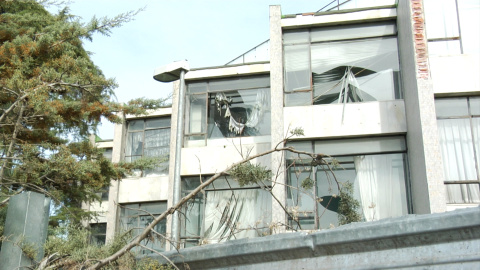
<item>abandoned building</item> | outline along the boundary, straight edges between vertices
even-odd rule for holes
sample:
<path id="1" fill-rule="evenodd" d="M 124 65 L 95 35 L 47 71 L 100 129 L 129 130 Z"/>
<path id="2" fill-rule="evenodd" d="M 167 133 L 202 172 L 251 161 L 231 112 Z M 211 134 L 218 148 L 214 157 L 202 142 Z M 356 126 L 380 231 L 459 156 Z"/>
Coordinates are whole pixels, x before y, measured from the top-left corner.
<path id="1" fill-rule="evenodd" d="M 142 157 L 166 157 L 158 167 L 112 183 L 102 202 L 84 206 L 101 214 L 89 226 L 98 229 L 94 239 L 102 243 L 120 230 L 133 229 L 136 233 L 154 219 L 147 213 L 160 214 L 175 203 L 174 193 L 183 197 L 205 180 L 244 158 L 262 153 L 276 147 L 290 146 L 300 151 L 325 154 L 328 165 L 313 162 L 310 156 L 280 151 L 250 161 L 271 170 L 270 180 L 241 185 L 230 176 L 222 176 L 187 204 L 178 218 L 169 218 L 157 225 L 156 230 L 178 241 L 181 248 L 296 231 L 322 230 L 340 226 L 337 198 L 341 188 L 349 184 L 351 197 L 358 202 L 360 221 L 369 222 L 418 214 L 442 213 L 461 208 L 478 207 L 480 202 L 480 0 L 394 0 L 369 1 L 333 1 L 321 10 L 300 14 L 281 14 L 281 6 L 270 6 L 270 35 L 266 41 L 225 65 L 190 69 L 184 65 L 184 98 L 179 93 L 182 86 L 178 81 L 174 84 L 172 107 L 157 110 L 146 117 L 126 116 L 125 123 L 116 125 L 114 140 L 96 142 L 114 162 L 135 160 Z M 159 252 L 173 249 L 167 241 L 145 241 L 145 245 Z M 289 135 L 295 128 L 302 128 L 304 135 Z M 180 149 L 181 158 L 176 165 L 176 149 Z M 150 250 L 138 249 L 139 254 L 150 254 Z M 183 110 L 179 111 L 179 98 L 183 98 Z M 180 176 L 174 179 L 177 164 Z"/>

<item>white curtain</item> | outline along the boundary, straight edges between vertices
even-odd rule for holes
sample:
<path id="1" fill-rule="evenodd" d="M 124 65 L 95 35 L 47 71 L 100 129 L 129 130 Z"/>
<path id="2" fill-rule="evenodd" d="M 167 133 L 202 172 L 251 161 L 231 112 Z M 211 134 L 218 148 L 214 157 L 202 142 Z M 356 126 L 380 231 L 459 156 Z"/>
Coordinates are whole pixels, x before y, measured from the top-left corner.
<path id="1" fill-rule="evenodd" d="M 477 180 L 478 178 L 475 169 L 475 164 L 472 135 L 470 125 L 470 119 L 441 119 L 437 121 L 444 167 L 445 180 L 449 181 L 464 180 Z M 446 184 L 447 194 L 448 203 L 480 203 L 480 197 L 478 184 Z M 478 126 L 474 131 L 476 142 L 480 140 L 477 130 Z"/>
<path id="2" fill-rule="evenodd" d="M 392 154 L 388 155 L 354 156 L 354 161 L 356 172 L 355 186 L 359 188 L 362 210 L 366 221 L 370 221 L 399 216 L 407 214 L 405 185 L 402 154 Z"/>
<path id="3" fill-rule="evenodd" d="M 245 190 L 209 191 L 207 193 L 205 212 L 205 229 L 204 234 L 205 240 L 209 243 L 221 242 L 232 239 L 251 237 L 255 237 L 265 231 L 264 227 L 268 227 L 268 223 L 270 219 L 270 213 L 267 192 L 260 189 L 249 189 Z"/>

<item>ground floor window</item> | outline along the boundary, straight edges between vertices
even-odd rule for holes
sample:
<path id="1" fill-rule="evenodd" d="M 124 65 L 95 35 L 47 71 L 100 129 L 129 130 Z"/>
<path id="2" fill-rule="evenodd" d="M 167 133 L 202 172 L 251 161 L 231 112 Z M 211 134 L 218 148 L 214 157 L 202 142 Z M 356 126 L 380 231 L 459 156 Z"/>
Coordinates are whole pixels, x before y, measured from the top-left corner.
<path id="1" fill-rule="evenodd" d="M 98 245 L 105 245 L 106 241 L 106 230 L 107 224 L 105 223 L 92 223 L 91 225 L 90 223 L 91 235 L 91 243 Z"/>
<path id="2" fill-rule="evenodd" d="M 480 203 L 480 97 L 461 97 L 459 98 L 448 98 L 436 99 L 437 124 L 444 167 L 445 182 L 447 198 L 447 203 L 456 204 Z"/>
<path id="3" fill-rule="evenodd" d="M 206 188 L 204 192 L 200 193 L 183 208 L 183 217 L 181 235 L 185 247 L 211 243 L 223 242 L 229 240 L 262 236 L 270 234 L 269 226 L 271 219 L 271 194 L 259 185 L 253 185 L 240 187 L 237 182 L 228 177 L 222 177 Z M 200 180 L 205 181 L 208 177 L 187 177 L 182 180 L 182 191 L 185 196 L 200 184 Z"/>
<path id="4" fill-rule="evenodd" d="M 120 227 L 123 232 L 131 232 L 132 239 L 140 234 L 143 230 L 146 227 L 153 221 L 154 217 L 162 213 L 167 210 L 167 202 L 150 202 L 148 203 L 144 203 L 122 204 L 120 214 Z M 164 237 L 166 233 L 166 220 L 163 220 L 155 226 L 155 232 L 151 232 L 151 237 L 147 237 L 140 244 L 148 248 L 135 248 L 133 251 L 138 255 L 144 255 L 154 253 L 152 250 L 159 252 L 165 251 L 165 246 L 166 242 Z"/>
<path id="5" fill-rule="evenodd" d="M 292 142 L 287 145 L 299 150 L 315 153 L 322 153 L 332 156 L 326 159 L 328 163 L 319 163 L 306 156 L 291 153 L 287 154 L 287 205 L 290 213 L 289 224 L 293 229 L 323 229 L 349 222 L 347 215 L 353 215 L 344 207 L 348 203 L 349 207 L 356 204 L 356 216 L 354 221 L 371 221 L 408 214 L 407 188 L 406 175 L 406 147 L 403 137 L 382 137 L 380 138 Z"/>

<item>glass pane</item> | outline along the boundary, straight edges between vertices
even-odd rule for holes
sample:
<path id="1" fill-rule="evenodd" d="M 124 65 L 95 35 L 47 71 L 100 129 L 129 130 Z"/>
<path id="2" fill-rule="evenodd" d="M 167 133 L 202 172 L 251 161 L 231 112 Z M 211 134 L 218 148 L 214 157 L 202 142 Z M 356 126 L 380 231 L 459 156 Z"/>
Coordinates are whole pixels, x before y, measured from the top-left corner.
<path id="1" fill-rule="evenodd" d="M 254 88 L 261 87 L 266 87 L 270 86 L 270 78 L 265 76 L 260 77 L 244 77 L 236 79 L 225 79 L 210 81 L 209 84 L 209 92 L 219 91 L 234 90 Z"/>
<path id="2" fill-rule="evenodd" d="M 286 44 L 292 44 L 305 43 L 309 42 L 309 34 L 308 30 L 298 31 L 288 31 L 284 33 L 283 34 L 283 43 Z"/>
<path id="3" fill-rule="evenodd" d="M 437 122 L 441 149 L 444 165 L 445 180 L 451 181 L 460 180 L 477 180 L 478 178 L 475 168 L 474 153 L 472 137 L 472 131 L 470 125 L 470 119 L 439 119 Z"/>
<path id="4" fill-rule="evenodd" d="M 457 1 L 457 5 L 458 4 L 461 29 L 461 35 L 462 41 L 463 53 L 468 54 L 474 54 L 478 55 L 480 51 L 480 1 L 476 0 L 463 0 L 461 1 Z M 479 59 L 477 55 L 477 61 Z"/>
<path id="5" fill-rule="evenodd" d="M 208 138 L 223 138 L 245 136 L 257 136 L 270 134 L 270 96 L 268 87 L 261 89 L 223 92 L 209 95 Z"/>
<path id="6" fill-rule="evenodd" d="M 245 189 L 247 190 L 219 191 L 207 191 L 206 194 L 204 232 L 204 237 L 205 241 L 212 243 L 235 239 L 263 236 L 267 232 L 271 218 L 271 198 L 270 193 L 261 189 Z"/>
<path id="7" fill-rule="evenodd" d="M 394 21 L 388 21 L 390 22 L 377 23 L 361 24 L 342 26 L 323 27 L 319 29 L 312 30 L 311 35 L 312 42 L 328 41 L 348 39 L 362 38 L 383 36 L 390 35 L 396 35 L 396 25 Z"/>
<path id="8" fill-rule="evenodd" d="M 165 146 L 168 146 L 170 142 L 170 130 L 171 129 L 167 128 L 166 129 L 162 129 L 150 130 L 145 131 L 145 143 L 144 145 L 145 149 L 150 148 Z"/>
<path id="9" fill-rule="evenodd" d="M 446 184 L 447 203 L 453 204 L 474 203 L 480 203 L 480 191 L 479 184 Z"/>
<path id="10" fill-rule="evenodd" d="M 205 127 L 206 123 L 206 94 L 200 95 L 189 95 L 188 112 L 188 117 L 186 123 L 187 127 L 186 134 L 205 133 L 206 131 Z"/>
<path id="11" fill-rule="evenodd" d="M 170 117 L 166 118 L 166 117 L 164 118 L 160 118 L 146 119 L 146 127 L 147 129 L 158 128 L 170 127 L 171 125 L 171 121 Z"/>
<path id="12" fill-rule="evenodd" d="M 428 39 L 438 38 L 453 37 L 459 37 L 458 29 L 457 12 L 456 7 L 455 0 L 424 0 L 425 16 L 425 20 L 427 36 Z"/>
<path id="13" fill-rule="evenodd" d="M 376 38 L 378 39 L 359 40 L 339 42 L 331 42 L 312 45 L 311 49 L 312 53 L 312 65 L 314 92 L 314 104 L 327 104 L 341 102 L 356 102 L 382 100 L 392 100 L 396 98 L 397 81 L 399 67 L 396 38 Z"/>
<path id="14" fill-rule="evenodd" d="M 187 93 L 203 93 L 207 92 L 207 83 L 205 82 L 202 82 L 198 83 L 188 83 L 187 88 Z"/>
<path id="15" fill-rule="evenodd" d="M 476 117 L 472 119 L 473 139 L 473 144 L 475 148 L 476 157 L 476 161 L 477 169 L 480 170 L 480 118 Z M 477 177 L 479 177 L 478 181 L 479 179 L 480 181 L 480 171 L 477 171 Z"/>
<path id="16" fill-rule="evenodd" d="M 406 145 L 403 137 L 380 137 L 376 138 L 362 138 L 358 139 L 336 140 L 324 140 L 315 142 L 315 152 L 336 156 L 334 155 L 357 154 L 378 153 L 385 152 L 402 151 L 406 151 Z"/>
<path id="17" fill-rule="evenodd" d="M 470 97 L 469 99 L 470 105 L 471 115 L 480 115 L 480 97 Z"/>
<path id="18" fill-rule="evenodd" d="M 312 174 L 312 170 L 311 166 L 292 166 L 288 169 L 287 196 L 287 206 L 291 208 L 294 207 L 294 211 L 298 211 L 295 215 L 302 216 L 308 214 L 312 214 L 314 210 L 314 200 L 313 189 L 306 189 L 302 188 L 302 183 L 308 178 L 313 180 L 315 176 Z"/>
<path id="19" fill-rule="evenodd" d="M 134 120 L 128 121 L 128 131 L 132 131 L 143 130 L 144 128 L 144 121 L 143 119 L 141 120 Z"/>
<path id="20" fill-rule="evenodd" d="M 296 142 L 288 142 L 286 146 L 288 147 L 292 147 L 296 150 L 298 151 L 302 151 L 312 153 L 313 151 L 313 145 L 311 141 L 300 141 Z M 286 154 L 286 159 L 289 160 L 294 160 L 299 158 L 299 155 L 295 153 L 287 151 Z M 300 157 L 303 159 L 306 157 L 303 155 Z"/>
<path id="21" fill-rule="evenodd" d="M 311 89 L 311 79 L 309 57 L 309 45 L 295 45 L 291 46 L 284 46 L 285 58 L 285 91 L 288 92 L 309 89 Z"/>
<path id="22" fill-rule="evenodd" d="M 311 105 L 312 103 L 312 93 L 311 91 L 307 91 L 305 92 L 297 92 L 285 93 L 285 105 L 286 107 L 299 106 L 304 106 Z"/>
<path id="23" fill-rule="evenodd" d="M 185 215 L 183 219 L 182 226 L 182 231 L 181 233 L 182 237 L 201 237 L 201 229 L 203 221 L 203 217 L 202 212 L 204 202 L 202 193 L 199 193 L 183 207 Z"/>
<path id="24" fill-rule="evenodd" d="M 430 55 L 450 55 L 461 54 L 460 44 L 460 40 L 451 40 L 449 41 L 432 41 L 428 42 L 428 51 Z"/>
<path id="25" fill-rule="evenodd" d="M 437 117 L 446 117 L 465 116 L 469 116 L 468 112 L 467 99 L 465 98 L 446 98 L 444 99 L 436 99 L 435 101 L 435 105 Z"/>
<path id="26" fill-rule="evenodd" d="M 405 170 L 402 154 L 386 154 L 382 155 L 354 156 L 354 162 L 356 175 L 354 182 L 354 189 L 353 194 L 359 201 L 361 205 L 361 211 L 365 220 L 369 221 L 405 215 L 408 213 L 407 208 L 405 181 Z"/>
<path id="27" fill-rule="evenodd" d="M 127 136 L 126 151 L 125 155 L 127 156 L 142 155 L 143 153 L 143 132 L 129 132 Z"/>

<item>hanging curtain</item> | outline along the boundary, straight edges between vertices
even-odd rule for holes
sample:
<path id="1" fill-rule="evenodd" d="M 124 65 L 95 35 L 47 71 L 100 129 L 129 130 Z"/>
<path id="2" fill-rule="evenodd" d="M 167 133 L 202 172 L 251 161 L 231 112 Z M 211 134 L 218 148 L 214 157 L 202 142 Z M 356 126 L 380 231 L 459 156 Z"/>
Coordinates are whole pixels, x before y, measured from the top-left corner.
<path id="1" fill-rule="evenodd" d="M 470 125 L 470 119 L 441 119 L 437 121 L 440 140 L 441 149 L 444 165 L 445 180 L 449 181 L 464 180 L 477 180 L 478 178 L 475 168 L 473 144 L 472 135 Z M 446 186 L 448 203 L 480 203 L 480 197 L 478 184 L 447 184 Z M 475 141 L 480 141 L 477 130 Z"/>
<path id="2" fill-rule="evenodd" d="M 401 154 L 393 154 L 387 155 L 355 156 L 354 163 L 357 175 L 356 174 L 355 185 L 359 188 L 361 204 L 364 217 L 366 221 L 370 221 L 399 216 L 407 214 L 406 197 L 402 156 Z"/>
<path id="3" fill-rule="evenodd" d="M 221 242 L 232 239 L 251 237 L 255 237 L 262 233 L 264 229 L 258 227 L 264 227 L 264 223 L 268 223 L 270 215 L 268 208 L 267 193 L 260 189 L 248 189 L 245 190 L 208 191 L 205 208 L 205 229 L 204 234 L 205 240 L 209 243 Z"/>
<path id="4" fill-rule="evenodd" d="M 217 110 L 221 113 L 222 109 L 225 109 L 225 113 L 223 117 L 229 118 L 229 130 L 238 134 L 243 133 L 245 126 L 250 127 L 256 127 L 263 118 L 263 116 L 269 103 L 267 89 L 258 89 L 257 92 L 255 102 L 254 104 L 245 104 L 246 106 L 249 105 L 253 106 L 252 110 L 248 114 L 245 123 L 235 120 L 230 111 L 230 104 L 232 103 L 232 99 L 227 97 L 224 93 L 217 93 L 215 97 L 216 104 L 217 106 Z"/>

